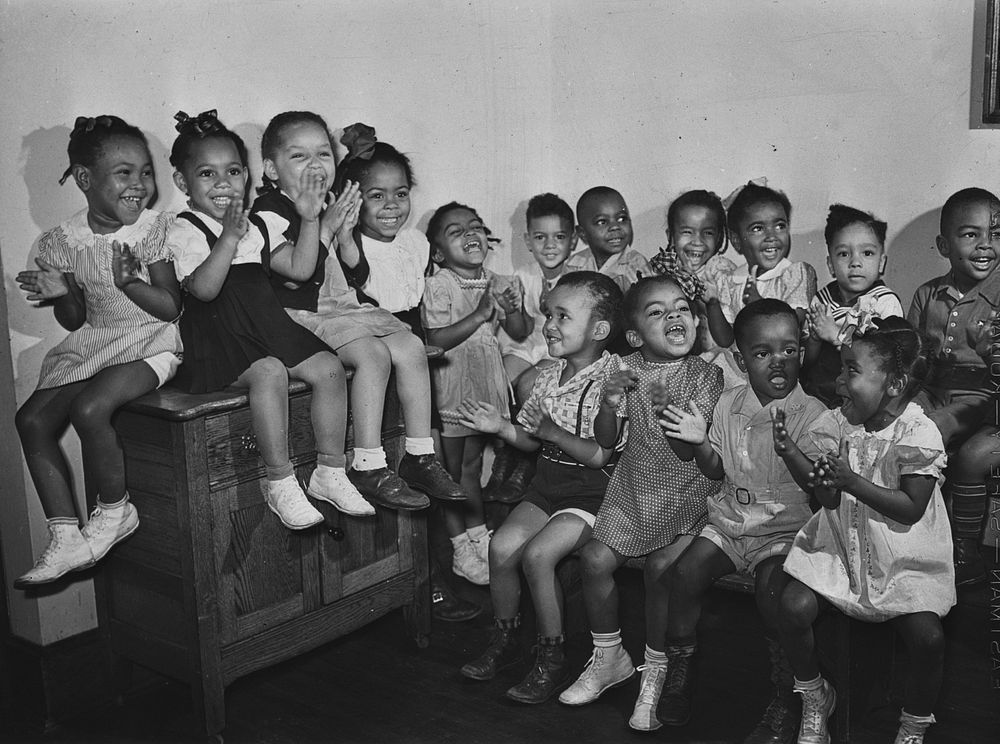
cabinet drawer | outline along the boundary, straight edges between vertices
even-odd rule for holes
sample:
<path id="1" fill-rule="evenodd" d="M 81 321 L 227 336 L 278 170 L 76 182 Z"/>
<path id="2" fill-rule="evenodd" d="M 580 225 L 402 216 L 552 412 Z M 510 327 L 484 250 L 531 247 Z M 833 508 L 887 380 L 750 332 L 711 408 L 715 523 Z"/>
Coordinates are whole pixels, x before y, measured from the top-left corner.
<path id="1" fill-rule="evenodd" d="M 244 408 L 206 417 L 205 422 L 206 453 L 209 485 L 211 491 L 264 477 L 264 465 L 257 448 L 249 407 Z M 293 464 L 297 466 L 315 460 L 315 446 L 310 414 L 311 394 L 292 396 L 289 401 L 289 453 Z"/>

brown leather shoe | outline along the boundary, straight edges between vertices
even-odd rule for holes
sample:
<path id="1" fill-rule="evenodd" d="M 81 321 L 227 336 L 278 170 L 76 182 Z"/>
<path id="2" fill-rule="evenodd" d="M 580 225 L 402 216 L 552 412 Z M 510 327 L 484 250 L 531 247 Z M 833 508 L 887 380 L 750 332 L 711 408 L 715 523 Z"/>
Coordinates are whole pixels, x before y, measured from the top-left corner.
<path id="1" fill-rule="evenodd" d="M 402 457 L 398 469 L 399 476 L 410 486 L 432 497 L 446 501 L 467 501 L 467 496 L 463 488 L 452 479 L 435 454 L 415 455 L 407 453 Z"/>
<path id="2" fill-rule="evenodd" d="M 540 704 L 549 700 L 568 679 L 568 671 L 562 641 L 553 643 L 548 639 L 539 639 L 539 643 L 536 647 L 536 661 L 526 677 L 517 685 L 507 690 L 506 697 L 516 702 L 527 704 Z"/>
<path id="3" fill-rule="evenodd" d="M 432 584 L 431 597 L 432 604 L 431 609 L 434 619 L 449 622 L 460 622 L 472 619 L 481 614 L 483 608 L 475 603 L 458 596 L 452 589 L 444 585 L 445 584 Z"/>
<path id="4" fill-rule="evenodd" d="M 656 715 L 663 724 L 671 726 L 685 726 L 690 719 L 693 687 L 692 648 L 667 646 L 667 674 Z"/>
<path id="5" fill-rule="evenodd" d="M 506 627 L 496 624 L 491 631 L 489 644 L 483 653 L 477 658 L 461 667 L 460 673 L 467 678 L 478 680 L 492 680 L 496 675 L 497 671 L 512 666 L 520 661 L 521 653 L 518 628 L 514 627 Z"/>
<path id="6" fill-rule="evenodd" d="M 519 453 L 517 462 L 506 481 L 498 488 L 494 495 L 494 501 L 505 504 L 514 504 L 520 502 L 523 498 L 528 485 L 534 476 L 536 468 L 535 454 Z"/>
<path id="7" fill-rule="evenodd" d="M 424 494 L 411 490 L 399 476 L 387 467 L 363 471 L 352 469 L 348 472 L 348 478 L 361 494 L 372 503 L 390 509 L 408 511 L 424 509 L 430 506 L 430 501 Z"/>

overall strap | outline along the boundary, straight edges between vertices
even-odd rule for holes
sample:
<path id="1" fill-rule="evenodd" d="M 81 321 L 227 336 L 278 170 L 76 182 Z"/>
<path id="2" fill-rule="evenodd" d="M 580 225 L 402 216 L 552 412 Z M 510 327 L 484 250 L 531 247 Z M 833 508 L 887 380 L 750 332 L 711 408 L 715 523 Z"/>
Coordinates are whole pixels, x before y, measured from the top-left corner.
<path id="1" fill-rule="evenodd" d="M 189 211 L 184 211 L 177 215 L 178 219 L 183 218 L 203 233 L 210 248 L 214 248 L 218 238 L 207 226 L 202 220 L 193 213 Z"/>
<path id="2" fill-rule="evenodd" d="M 249 215 L 248 221 L 257 228 L 263 238 L 263 246 L 261 252 L 261 264 L 266 272 L 270 274 L 270 244 L 268 231 L 264 222 L 259 213 L 256 212 Z"/>

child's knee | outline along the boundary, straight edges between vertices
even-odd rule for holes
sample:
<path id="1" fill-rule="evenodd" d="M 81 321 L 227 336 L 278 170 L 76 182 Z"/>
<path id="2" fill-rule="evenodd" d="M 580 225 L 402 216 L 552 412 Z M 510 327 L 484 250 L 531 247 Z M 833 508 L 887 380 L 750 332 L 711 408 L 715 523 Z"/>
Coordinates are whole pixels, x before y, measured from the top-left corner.
<path id="1" fill-rule="evenodd" d="M 522 557 L 522 566 L 525 576 L 529 578 L 545 575 L 549 575 L 553 573 L 558 560 L 549 547 L 537 540 L 533 540 L 526 545 Z"/>
<path id="2" fill-rule="evenodd" d="M 494 566 L 504 567 L 510 565 L 521 544 L 518 542 L 510 539 L 510 536 L 503 534 L 502 530 L 496 533 L 490 541 L 488 549 L 488 559 L 491 567 Z"/>
<path id="3" fill-rule="evenodd" d="M 782 626 L 800 629 L 811 626 L 818 614 L 818 605 L 815 595 L 806 586 L 796 583 L 787 586 L 778 599 L 778 615 Z"/>
<path id="4" fill-rule="evenodd" d="M 647 556 L 643 567 L 645 584 L 650 585 L 663 583 L 667 578 L 669 572 L 676 562 L 674 557 L 658 551 Z"/>
<path id="5" fill-rule="evenodd" d="M 427 368 L 427 352 L 423 342 L 413 334 L 408 332 L 393 335 L 393 346 L 390 352 L 392 359 L 392 364 L 397 368 L 412 369 Z"/>
<path id="6" fill-rule="evenodd" d="M 368 338 L 361 341 L 361 345 L 355 353 L 356 365 L 357 370 L 367 375 L 382 375 L 387 377 L 391 370 L 392 361 L 390 351 L 384 343 L 376 338 Z"/>
<path id="7" fill-rule="evenodd" d="M 103 427 L 110 426 L 110 419 L 115 409 L 110 406 L 106 402 L 95 397 L 81 394 L 74 399 L 70 408 L 70 420 L 74 428 L 78 431 L 92 430 Z"/>

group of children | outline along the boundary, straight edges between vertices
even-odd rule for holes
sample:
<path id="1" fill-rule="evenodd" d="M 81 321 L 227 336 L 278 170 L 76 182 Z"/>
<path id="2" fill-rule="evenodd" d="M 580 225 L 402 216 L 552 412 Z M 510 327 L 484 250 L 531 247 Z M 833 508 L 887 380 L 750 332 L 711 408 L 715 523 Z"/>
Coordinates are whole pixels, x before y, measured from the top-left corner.
<path id="1" fill-rule="evenodd" d="M 634 248 L 629 210 L 620 193 L 603 185 L 584 192 L 574 209 L 551 193 L 529 201 L 525 242 L 535 263 L 507 277 L 484 268 L 493 238 L 476 209 L 454 201 L 435 210 L 424 234 L 406 226 L 415 179 L 408 159 L 364 125 L 349 126 L 341 139 L 349 155 L 337 166 L 333 138 L 324 120 L 312 112 L 285 112 L 271 119 L 262 137 L 263 183 L 251 205 L 247 146 L 210 111 L 193 118 L 180 111 L 170 161 L 189 208 L 176 215 L 156 214 L 152 159 L 143 133 L 115 116 L 78 119 L 70 136 L 68 169 L 88 208 L 40 237 L 37 267 L 16 277 L 29 299 L 50 305 L 70 335 L 45 356 L 37 389 L 19 410 L 15 423 L 52 535 L 44 553 L 14 585 L 32 587 L 91 566 L 140 525 L 126 491 L 123 455 L 111 421 L 117 408 L 168 381 L 193 394 L 233 386 L 246 390 L 267 484 L 265 502 L 288 529 L 305 529 L 323 520 L 307 495 L 360 518 L 385 508 L 419 509 L 440 498 L 458 576 L 490 587 L 495 623 L 487 649 L 460 670 L 468 678 L 484 680 L 520 660 L 521 573 L 534 602 L 538 639 L 535 663 L 507 697 L 525 703 L 587 704 L 641 671 L 640 689 L 629 725 L 640 732 L 688 722 L 701 600 L 715 579 L 738 570 L 752 575 L 769 642 L 775 697 L 748 741 L 826 742 L 836 693 L 820 675 L 811 627 L 824 603 L 863 620 L 895 622 L 911 653 L 911 681 L 896 742 L 921 742 L 940 686 L 943 650 L 940 619 L 955 602 L 955 585 L 983 578 L 978 542 L 998 429 L 987 417 L 991 401 L 985 355 L 999 299 L 1000 200 L 984 189 L 960 190 L 943 206 L 938 247 L 952 271 L 918 289 L 906 320 L 898 297 L 884 285 L 886 224 L 843 204 L 831 206 L 826 233 L 831 283 L 819 290 L 813 267 L 789 259 L 791 203 L 782 192 L 752 181 L 724 202 L 710 191 L 686 191 L 667 210 L 667 246 L 649 261 Z M 594 654 L 573 684 L 563 649 L 563 602 L 555 567 L 573 552 L 579 555 Z M 636 668 L 622 646 L 614 571 L 632 558 L 644 560 L 647 635 L 644 663 Z M 288 378 L 309 382 L 318 461 L 305 490 L 295 477 L 287 446 Z M 394 472 L 380 445 L 381 408 L 392 372 L 405 419 L 405 455 Z M 91 515 L 81 529 L 60 437 L 70 423 L 80 434 Z M 487 527 L 481 484 L 486 447 L 498 452 L 487 493 L 515 506 L 493 534 Z M 345 450 L 348 405 L 355 429 L 351 468 Z M 723 255 L 729 243 L 746 262 L 739 266 Z M 941 495 L 947 461 L 950 514 Z M 345 366 L 355 371 L 349 394 Z"/>

